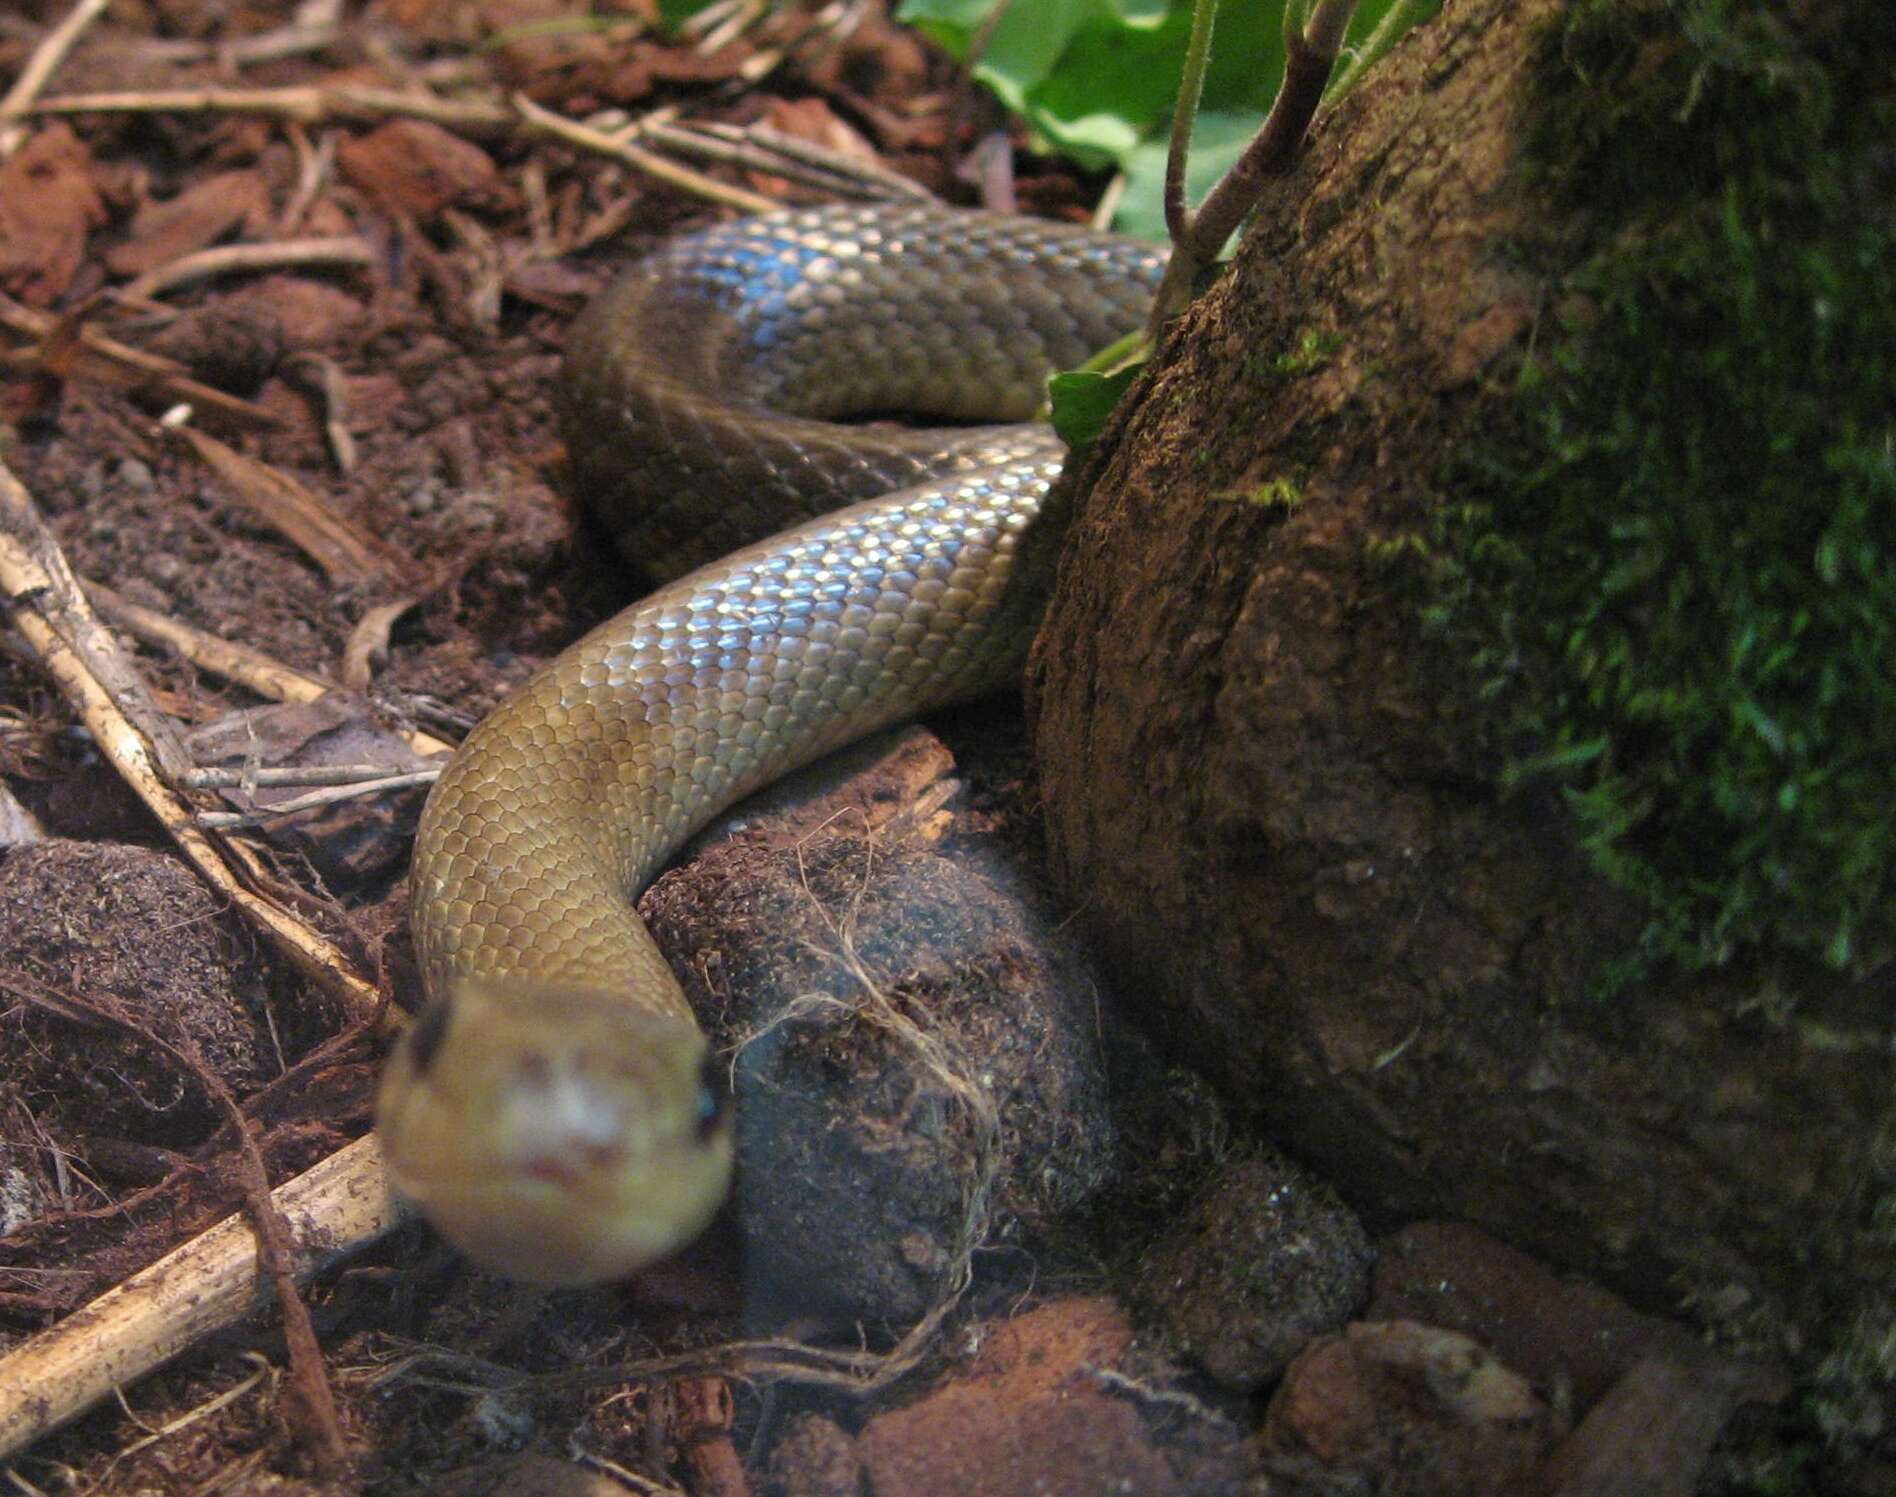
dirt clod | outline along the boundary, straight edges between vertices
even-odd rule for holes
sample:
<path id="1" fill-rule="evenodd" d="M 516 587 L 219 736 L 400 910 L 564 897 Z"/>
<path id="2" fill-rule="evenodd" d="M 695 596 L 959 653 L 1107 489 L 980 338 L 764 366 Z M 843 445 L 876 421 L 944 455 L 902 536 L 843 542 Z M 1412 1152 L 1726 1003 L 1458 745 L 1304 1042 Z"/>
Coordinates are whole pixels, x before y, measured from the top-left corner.
<path id="1" fill-rule="evenodd" d="M 238 1094 L 254 1091 L 273 1070 L 271 1043 L 263 1015 L 272 985 L 253 945 L 190 870 L 170 855 L 135 846 L 54 841 L 10 851 L 0 863 L 0 971 L 18 972 L 71 1003 L 65 1018 L 10 992 L 4 1000 L 14 1017 L 0 1027 L 0 1072 L 7 1088 L 51 1131 L 70 1143 L 90 1134 L 116 1135 L 176 1147 L 196 1141 L 216 1119 L 215 1109 L 170 1055 L 113 1023 L 87 1017 L 87 998 L 103 995 L 130 1007 L 166 1040 L 187 1036 L 215 1072 Z"/>
<path id="2" fill-rule="evenodd" d="M 912 775 L 918 761 L 899 742 L 887 766 L 895 807 L 922 807 L 921 819 L 865 836 L 860 829 L 884 794 L 825 776 L 788 804 L 781 794 L 747 832 L 715 841 L 644 897 L 641 908 L 696 1007 L 734 1057 L 739 1110 L 738 1216 L 745 1235 L 753 1314 L 812 1313 L 895 1323 L 917 1318 L 967 1265 L 969 1225 L 989 1219 L 1001 1241 L 1028 1237 L 1086 1199 L 1105 1178 L 1114 1156 L 1093 1014 L 1095 983 L 1077 953 L 1036 913 L 989 844 L 967 834 L 930 847 L 940 800 Z M 940 746 L 921 763 L 953 766 Z"/>
<path id="3" fill-rule="evenodd" d="M 1148 1254 L 1137 1277 L 1141 1296 L 1184 1353 L 1222 1383 L 1253 1390 L 1274 1382 L 1313 1336 L 1336 1330 L 1367 1298 L 1370 1243 L 1355 1215 L 1323 1183 L 1273 1151 L 1262 1151 L 1231 1161 Z"/>

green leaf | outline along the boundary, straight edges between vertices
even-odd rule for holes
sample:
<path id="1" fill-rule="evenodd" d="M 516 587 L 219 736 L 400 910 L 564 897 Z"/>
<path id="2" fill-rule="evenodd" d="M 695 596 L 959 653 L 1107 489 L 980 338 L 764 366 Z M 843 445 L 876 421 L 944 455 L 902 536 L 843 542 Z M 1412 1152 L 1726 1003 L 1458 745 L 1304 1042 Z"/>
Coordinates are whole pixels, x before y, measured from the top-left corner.
<path id="1" fill-rule="evenodd" d="M 660 21 L 667 31 L 674 33 L 686 22 L 699 12 L 707 8 L 715 0 L 659 0 Z"/>
<path id="2" fill-rule="evenodd" d="M 1110 10 L 1130 27 L 1156 28 L 1162 24 L 1171 8 L 1169 0 L 1107 0 Z"/>
<path id="3" fill-rule="evenodd" d="M 1134 364 L 1105 374 L 1088 371 L 1072 371 L 1056 374 L 1049 380 L 1052 423 L 1060 436 L 1074 452 L 1080 451 L 1097 439 L 1115 405 L 1141 369 L 1142 364 Z"/>
<path id="4" fill-rule="evenodd" d="M 1192 7 L 1184 0 L 1018 0 L 995 28 L 974 75 L 1028 123 L 1038 144 L 1067 155 L 1089 169 L 1119 168 L 1134 176 L 1115 225 L 1125 232 L 1163 239 L 1161 193 L 1166 132 L 1175 101 Z M 1281 0 L 1220 8 L 1190 173 L 1195 195 L 1202 195 L 1260 125 L 1282 73 Z M 904 0 L 897 18 L 915 24 L 962 58 L 995 0 Z M 1393 0 L 1364 0 L 1351 27 L 1351 39 L 1360 43 Z"/>
<path id="5" fill-rule="evenodd" d="M 1017 113 L 1030 113 L 1028 95 L 1048 78 L 1067 51 L 1076 32 L 1102 8 L 1103 0 L 1037 0 L 1031 5 L 1017 3 L 995 29 L 973 75 L 991 88 L 1005 106 Z M 917 24 L 955 55 L 964 58 L 973 39 L 996 0 L 904 0 L 896 19 Z"/>

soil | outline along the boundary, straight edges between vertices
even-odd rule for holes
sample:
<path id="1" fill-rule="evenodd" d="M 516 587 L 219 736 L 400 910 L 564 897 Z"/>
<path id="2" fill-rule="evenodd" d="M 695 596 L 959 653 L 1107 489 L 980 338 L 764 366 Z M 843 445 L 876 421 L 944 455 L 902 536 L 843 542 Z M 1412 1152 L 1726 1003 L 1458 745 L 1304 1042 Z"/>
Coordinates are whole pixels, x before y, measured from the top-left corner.
<path id="1" fill-rule="evenodd" d="M 630 597 L 625 570 L 565 496 L 550 396 L 564 326 L 583 301 L 644 245 L 714 211 L 608 160 L 492 125 L 401 120 L 361 102 L 322 123 L 186 108 L 39 118 L 0 172 L 0 320 L 13 359 L 0 383 L 6 461 L 39 503 L 75 571 L 139 604 L 361 691 L 335 721 L 242 719 L 241 734 L 274 742 L 340 734 L 350 755 L 415 724 L 453 739 L 546 658 Z M 10 1462 L 37 1489 L 116 1493 L 543 1490 L 941 1492 L 951 1471 L 980 1491 L 1259 1491 L 1257 1358 L 1224 1387 L 1107 1297 L 1148 1259 L 1200 1284 L 1169 1223 L 1266 1220 L 1278 1172 L 1259 1171 L 1258 1201 L 1200 1200 L 1237 1149 L 1224 1102 L 1111 1011 L 1149 1007 L 1126 973 L 1085 965 L 1040 859 L 1037 794 L 1019 711 L 1005 705 L 932 725 L 953 779 L 940 826 L 900 852 L 876 902 L 924 906 L 952 883 L 997 884 L 1031 914 L 980 915 L 989 955 L 969 959 L 974 993 L 1083 992 L 1100 1045 L 992 1025 L 1005 1064 L 1070 1044 L 1072 1064 L 1033 1096 L 1017 1131 L 1081 1130 L 1082 1190 L 1041 1170 L 1001 1203 L 1017 1234 L 991 1246 L 957 1312 L 923 1347 L 916 1376 L 865 1397 L 793 1377 L 773 1388 L 710 1376 L 575 1388 L 555 1376 L 737 1335 L 746 1313 L 728 1238 L 635 1288 L 534 1297 L 466 1268 L 416 1227 L 399 1232 L 307 1292 L 352 1469 L 317 1475 L 306 1409 L 284 1392 L 275 1316 L 203 1345 Z M 0 773 L 53 838 L 1 859 L 0 1354 L 234 1209 L 241 1193 L 224 1094 L 240 1101 L 273 1180 L 305 1168 L 366 1128 L 379 1043 L 295 978 L 170 852 L 159 827 L 97 759 L 34 661 L 15 642 L 0 655 Z M 157 0 L 112 8 L 59 70 L 52 93 L 196 88 L 402 88 L 500 100 L 513 89 L 564 115 L 676 105 L 696 119 L 758 124 L 867 159 L 965 202 L 957 167 L 996 122 L 947 60 L 867 7 L 854 31 L 830 29 L 835 10 L 764 19 L 714 49 L 656 38 L 641 0 L 606 8 L 608 27 L 570 27 L 587 9 L 566 0 L 392 0 L 313 48 L 251 58 L 243 43 L 279 31 L 289 7 Z M 417 795 L 262 833 L 277 875 L 386 992 L 413 992 L 400 875 Z M 805 877 L 793 801 L 788 842 L 763 833 L 660 898 L 688 955 L 738 874 L 788 890 Z M 228 239 L 356 239 L 367 256 L 122 294 L 133 278 Z M 259 699 L 161 649 L 139 657 L 164 710 L 187 725 L 222 724 Z M 1340 1220 L 1320 1311 L 1260 1296 L 1303 1340 L 1362 1310 L 1366 1240 Z M 1020 208 L 1080 218 L 1097 185 L 1020 150 L 1012 188 Z M 0 28 L 0 75 L 12 76 L 65 5 L 43 0 Z M 283 476 L 313 496 L 340 536 L 319 543 L 282 518 Z M 176 362 L 156 376 L 88 350 L 81 325 Z M 796 202 L 810 196 L 765 168 L 719 168 L 719 180 Z M 1283 1323 L 1231 1327 L 1276 1372 L 1289 1355 Z M 156 421 L 184 399 L 227 456 Z M 1548 1397 L 1571 1372 L 1546 1348 L 1527 1374 Z M 1215 1341 L 1219 1303 L 1167 1309 Z M 1464 1287 L 1475 1304 L 1491 1265 L 1463 1243 Z M 901 1327 L 873 1323 L 840 1338 L 887 1348 Z M 841 890 L 857 854 L 838 846 L 822 869 Z M 1602 1397 L 1631 1363 L 1587 1364 Z M 1109 1134 L 1133 1167 L 1102 1183 Z M 940 1279 L 940 1242 L 903 1247 Z M 1576 1315 L 1559 1334 L 1589 1345 L 1595 1323 Z M 973 873 L 938 864 L 974 848 Z"/>

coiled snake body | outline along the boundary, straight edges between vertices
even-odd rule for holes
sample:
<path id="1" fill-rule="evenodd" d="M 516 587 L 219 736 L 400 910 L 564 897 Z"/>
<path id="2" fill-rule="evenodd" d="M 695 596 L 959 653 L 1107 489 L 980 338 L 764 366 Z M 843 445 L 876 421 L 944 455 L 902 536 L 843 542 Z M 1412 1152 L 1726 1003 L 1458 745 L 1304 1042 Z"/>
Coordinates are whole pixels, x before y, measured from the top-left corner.
<path id="1" fill-rule="evenodd" d="M 1022 422 L 1041 400 L 1047 371 L 1075 363 L 1139 323 L 1163 262 L 1149 245 L 1035 221 L 917 207 L 834 207 L 764 215 L 675 241 L 603 294 L 573 327 L 562 374 L 562 420 L 575 476 L 630 558 L 655 577 L 684 575 L 601 626 L 552 661 L 475 729 L 434 788 L 420 822 L 411 876 L 412 923 L 428 1001 L 384 1073 L 377 1122 L 392 1177 L 450 1240 L 481 1262 L 535 1283 L 576 1284 L 622 1276 L 690 1241 L 728 1190 L 733 1141 L 705 1041 L 631 900 L 682 842 L 725 806 L 803 763 L 891 722 L 1005 685 L 1019 671 L 1040 606 L 1051 547 L 1029 528 L 1061 460 L 1057 440 L 1033 424 L 922 429 L 842 426 L 834 418 L 871 411 Z"/>

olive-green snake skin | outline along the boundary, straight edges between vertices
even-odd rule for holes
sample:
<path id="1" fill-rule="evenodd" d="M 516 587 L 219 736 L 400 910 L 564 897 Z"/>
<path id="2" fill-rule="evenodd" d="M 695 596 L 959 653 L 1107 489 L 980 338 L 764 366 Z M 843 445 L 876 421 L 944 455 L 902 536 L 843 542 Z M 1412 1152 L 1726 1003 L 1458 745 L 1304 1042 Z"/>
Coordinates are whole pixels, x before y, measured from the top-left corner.
<path id="1" fill-rule="evenodd" d="M 1040 609 L 1048 545 L 1028 531 L 1062 455 L 1050 432 L 1030 424 L 936 429 L 839 426 L 835 418 L 868 412 L 1021 422 L 1038 406 L 1049 369 L 1073 365 L 1140 322 L 1162 262 L 1150 246 L 1037 221 L 919 207 L 835 207 L 768 214 L 676 241 L 603 294 L 572 328 L 561 381 L 562 421 L 576 479 L 637 565 L 672 582 L 569 647 L 476 728 L 435 785 L 420 822 L 411 876 L 412 924 L 428 1001 L 383 1076 L 377 1124 L 393 1179 L 451 1241 L 482 1263 L 539 1284 L 581 1284 L 623 1276 L 689 1242 L 717 1210 L 728 1189 L 733 1137 L 705 1039 L 631 901 L 688 836 L 730 803 L 797 766 L 891 722 L 1002 686 L 1018 673 Z"/>

